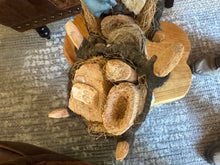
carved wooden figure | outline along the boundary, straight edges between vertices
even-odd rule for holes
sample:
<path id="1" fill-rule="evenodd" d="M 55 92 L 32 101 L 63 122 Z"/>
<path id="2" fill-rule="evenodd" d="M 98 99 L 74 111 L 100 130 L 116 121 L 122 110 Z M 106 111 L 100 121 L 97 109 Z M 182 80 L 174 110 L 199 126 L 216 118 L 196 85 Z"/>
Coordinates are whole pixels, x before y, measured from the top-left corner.
<path id="1" fill-rule="evenodd" d="M 163 30 L 161 31 L 159 20 L 161 13 L 159 7 L 163 6 L 163 1 L 147 0 L 139 1 L 135 1 L 122 0 L 118 0 L 116 5 L 110 10 L 106 11 L 97 17 L 87 7 L 85 2 L 81 0 L 85 21 L 84 25 L 82 16 L 78 16 L 78 23 L 67 22 L 65 26 L 67 33 L 64 45 L 64 52 L 68 60 L 72 66 L 70 73 L 70 95 L 68 108 L 56 110 L 50 113 L 48 117 L 55 118 L 69 117 L 69 113 L 75 113 L 81 115 L 87 122 L 89 132 L 99 135 L 112 136 L 117 137 L 118 144 L 116 150 L 116 159 L 122 161 L 128 153 L 133 141 L 135 133 L 144 121 L 148 112 L 154 103 L 153 93 L 155 88 L 163 87 L 165 82 L 169 79 L 173 79 L 178 78 L 178 73 L 173 77 L 170 73 L 175 70 L 176 66 L 180 63 L 187 76 L 187 84 L 184 91 L 181 95 L 182 98 L 188 90 L 191 82 L 191 75 L 190 70 L 187 66 L 185 61 L 189 53 L 190 45 L 185 33 L 174 26 L 175 31 L 180 32 L 180 39 L 176 39 L 175 35 L 171 35 Z M 147 44 L 157 48 L 152 51 L 146 45 L 147 38 L 156 42 Z M 159 55 L 153 55 L 154 50 L 158 50 Z M 156 99 L 157 100 L 156 94 L 154 94 Z"/>

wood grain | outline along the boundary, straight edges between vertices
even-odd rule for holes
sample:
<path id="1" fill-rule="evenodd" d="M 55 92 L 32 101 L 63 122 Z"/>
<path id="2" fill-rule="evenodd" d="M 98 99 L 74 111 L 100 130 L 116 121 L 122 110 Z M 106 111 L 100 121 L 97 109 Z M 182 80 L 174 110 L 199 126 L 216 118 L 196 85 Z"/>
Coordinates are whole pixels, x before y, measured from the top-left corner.
<path id="1" fill-rule="evenodd" d="M 173 101 L 183 98 L 187 93 L 191 85 L 192 80 L 192 76 L 191 71 L 189 67 L 186 62 L 189 56 L 190 51 L 191 49 L 190 42 L 185 32 L 178 26 L 172 23 L 164 22 L 161 21 L 161 28 L 165 35 L 165 40 L 160 43 L 152 42 L 148 41 L 147 43 L 147 47 L 148 59 L 154 55 L 157 55 L 159 59 L 161 57 L 160 56 L 164 50 L 166 48 L 172 44 L 175 43 L 181 43 L 184 45 L 184 49 L 183 56 L 179 63 L 174 69 L 171 73 L 169 80 L 161 87 L 154 90 L 155 101 L 153 105 L 157 105 L 170 102 Z"/>
<path id="2" fill-rule="evenodd" d="M 74 44 L 77 49 L 79 49 L 80 45 L 82 44 L 83 40 L 84 39 L 82 35 L 78 29 L 75 25 L 75 24 L 70 21 L 68 21 L 65 25 L 66 32 L 69 37 L 70 38 L 72 43 Z"/>
<path id="3" fill-rule="evenodd" d="M 161 21 L 161 27 L 165 35 L 165 40 L 159 43 L 147 41 L 147 46 L 148 60 L 151 56 L 156 55 L 160 58 L 160 54 L 169 46 L 174 43 L 182 43 L 184 46 L 184 51 L 183 56 L 179 63 L 171 73 L 169 80 L 165 83 L 162 87 L 155 89 L 154 93 L 155 99 L 153 106 L 166 103 L 180 99 L 184 97 L 187 93 L 191 85 L 192 80 L 192 76 L 191 71 L 189 67 L 186 62 L 188 58 L 191 48 L 189 40 L 185 32 L 178 26 L 172 23 L 165 22 Z M 66 35 L 64 41 L 63 50 L 64 48 L 64 53 L 70 65 L 74 64 L 76 56 L 75 52 L 75 48 L 68 35 Z M 75 18 L 73 22 L 79 30 L 82 35 L 86 38 L 88 37 L 88 32 L 86 28 L 84 19 L 81 14 Z"/>
<path id="4" fill-rule="evenodd" d="M 76 56 L 75 50 L 75 46 L 74 45 L 71 41 L 70 37 L 67 34 L 64 39 L 64 43 L 63 48 L 64 54 L 66 57 L 71 66 L 74 64 Z M 83 14 L 79 14 L 74 20 L 73 22 L 76 26 L 82 35 L 83 37 L 88 38 L 89 35 L 87 29 L 85 25 L 85 21 L 82 15 Z"/>

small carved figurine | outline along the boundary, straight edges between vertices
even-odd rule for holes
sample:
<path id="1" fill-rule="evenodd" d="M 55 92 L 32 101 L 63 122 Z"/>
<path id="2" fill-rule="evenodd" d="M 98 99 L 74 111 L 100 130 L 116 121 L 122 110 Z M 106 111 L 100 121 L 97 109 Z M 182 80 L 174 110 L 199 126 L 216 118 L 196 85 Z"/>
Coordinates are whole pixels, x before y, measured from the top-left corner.
<path id="1" fill-rule="evenodd" d="M 73 112 L 82 116 L 85 120 L 88 126 L 88 132 L 112 137 L 116 137 L 118 142 L 116 153 L 116 159 L 122 161 L 126 156 L 133 141 L 135 133 L 144 121 L 152 103 L 154 89 L 163 85 L 169 79 L 169 74 L 178 63 L 182 56 L 184 48 L 182 44 L 173 44 L 164 51 L 164 59 L 157 59 L 156 55 L 147 61 L 146 42 L 146 36 L 154 41 L 159 42 L 163 40 L 164 36 L 160 28 L 159 19 L 161 15 L 164 1 L 146 0 L 113 0 L 99 1 L 95 7 L 91 0 L 86 1 L 81 1 L 85 20 L 89 35 L 88 39 L 83 38 L 76 27 L 70 21 L 66 25 L 67 33 L 73 33 L 75 37 L 72 40 L 76 47 L 77 59 L 70 72 L 70 93 L 68 109 L 62 109 L 51 112 L 48 116 L 56 118 L 67 117 Z M 104 5 L 103 9 L 98 7 Z M 105 5 L 107 2 L 109 6 Z M 98 8 L 98 10 L 93 9 Z"/>

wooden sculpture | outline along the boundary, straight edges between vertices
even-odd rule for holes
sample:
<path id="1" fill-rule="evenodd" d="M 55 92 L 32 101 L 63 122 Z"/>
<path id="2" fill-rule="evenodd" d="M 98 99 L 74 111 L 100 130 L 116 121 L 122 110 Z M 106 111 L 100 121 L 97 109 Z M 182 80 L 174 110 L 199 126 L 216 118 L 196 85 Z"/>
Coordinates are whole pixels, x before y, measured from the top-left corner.
<path id="1" fill-rule="evenodd" d="M 135 133 L 144 121 L 149 110 L 154 105 L 171 101 L 181 98 L 187 93 L 191 83 L 191 73 L 189 68 L 186 63 L 190 49 L 189 40 L 183 31 L 176 25 L 162 22 L 161 28 L 159 20 L 161 13 L 157 11 L 161 8 L 161 1 L 146 0 L 144 4 L 140 4 L 138 8 L 132 8 L 126 0 L 118 0 L 116 6 L 112 9 L 97 17 L 88 9 L 85 2 L 81 0 L 84 15 L 79 15 L 73 22 L 67 22 L 65 26 L 67 33 L 64 44 L 64 53 L 72 67 L 70 73 L 70 93 L 68 109 L 61 109 L 50 112 L 49 117 L 56 118 L 68 117 L 71 112 L 81 115 L 86 121 L 90 133 L 112 137 L 117 137 L 118 142 L 116 150 L 116 159 L 122 161 L 126 156 L 133 141 Z M 180 91 L 176 91 L 177 87 L 182 87 Z M 178 82 L 180 77 L 184 84 Z M 146 47 L 146 37 L 153 42 L 147 41 Z M 164 97 L 164 93 L 168 93 L 169 96 Z M 157 88 L 160 91 L 154 92 Z M 154 100 L 153 92 L 155 96 L 155 103 Z"/>

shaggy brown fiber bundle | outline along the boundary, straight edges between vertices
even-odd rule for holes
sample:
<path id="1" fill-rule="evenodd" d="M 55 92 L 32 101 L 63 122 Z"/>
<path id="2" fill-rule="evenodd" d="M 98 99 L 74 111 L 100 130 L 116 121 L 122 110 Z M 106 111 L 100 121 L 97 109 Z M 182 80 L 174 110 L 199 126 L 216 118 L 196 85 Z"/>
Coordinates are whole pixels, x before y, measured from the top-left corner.
<path id="1" fill-rule="evenodd" d="M 137 15 L 136 22 L 143 31 L 146 32 L 150 27 L 152 22 L 153 22 L 155 11 L 156 13 L 156 8 L 157 0 L 147 0 L 144 7 L 143 8 L 139 14 Z"/>
<path id="2" fill-rule="evenodd" d="M 131 43 L 137 46 L 138 49 L 139 47 L 140 53 L 141 51 L 144 55 L 146 53 L 145 51 L 146 43 L 146 39 L 142 30 L 135 24 L 126 24 L 128 25 L 124 25 L 119 28 L 115 29 L 114 31 L 109 34 L 108 39 L 108 43 L 113 44 L 113 43 L 116 44 L 121 45 L 119 44 Z"/>
<path id="3" fill-rule="evenodd" d="M 101 30 L 100 19 L 95 17 L 87 7 L 84 2 L 83 0 L 79 0 L 81 1 L 81 5 L 83 10 L 83 15 L 85 19 L 86 23 L 89 33 L 92 32 L 99 35 L 101 34 Z"/>

